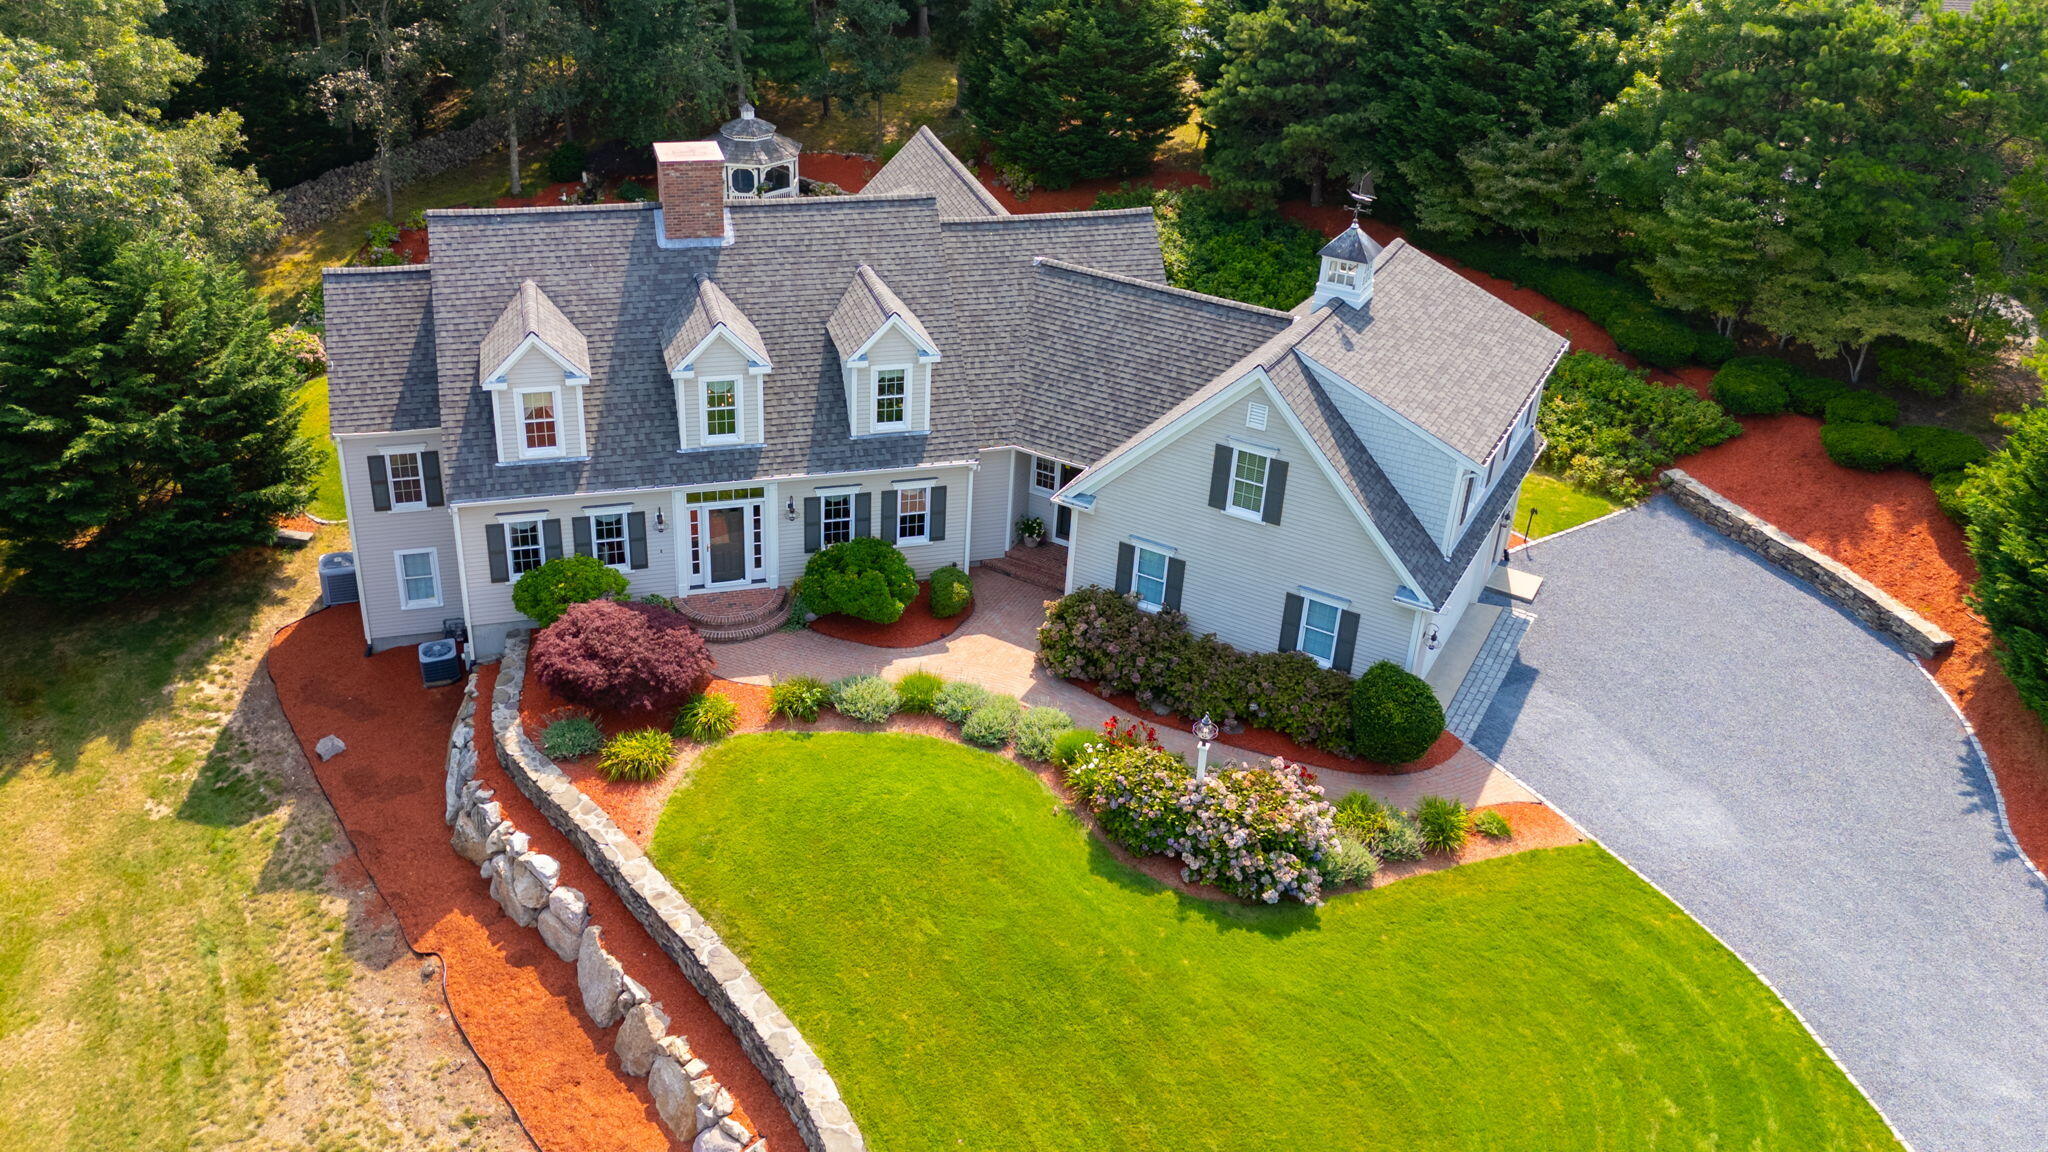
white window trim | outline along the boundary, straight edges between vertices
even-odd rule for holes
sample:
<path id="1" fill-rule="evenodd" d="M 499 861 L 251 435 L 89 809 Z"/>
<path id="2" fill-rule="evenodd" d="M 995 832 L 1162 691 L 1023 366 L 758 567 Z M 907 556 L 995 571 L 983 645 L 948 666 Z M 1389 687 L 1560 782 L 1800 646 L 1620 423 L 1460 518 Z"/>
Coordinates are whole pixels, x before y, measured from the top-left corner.
<path id="1" fill-rule="evenodd" d="M 590 525 L 592 552 L 594 557 L 598 550 L 598 520 L 616 516 L 619 521 L 620 540 L 624 557 L 623 563 L 605 565 L 616 571 L 630 574 L 633 557 L 629 518 L 630 509 L 613 508 L 604 510 L 590 510 L 586 512 Z"/>
<path id="2" fill-rule="evenodd" d="M 520 527 L 531 525 L 537 534 L 541 565 L 546 563 L 546 531 L 543 523 L 548 517 L 543 514 L 525 514 L 514 516 L 500 516 L 505 533 L 507 573 L 514 582 L 524 573 L 515 569 L 514 546 L 511 534 Z"/>
<path id="3" fill-rule="evenodd" d="M 743 442 L 744 432 L 744 422 L 741 416 L 743 402 L 741 382 L 738 378 L 703 378 L 699 383 L 698 404 L 700 419 L 700 442 L 707 445 L 716 444 L 735 444 Z M 734 433 L 713 436 L 709 430 L 709 416 L 711 410 L 709 404 L 710 388 L 713 383 L 731 383 L 733 398 Z"/>
<path id="4" fill-rule="evenodd" d="M 872 367 L 869 376 L 870 426 L 871 431 L 893 432 L 906 430 L 911 427 L 911 412 L 914 377 L 913 365 L 885 364 Z M 880 396 L 879 387 L 880 377 L 884 372 L 903 372 L 903 419 L 895 422 L 885 422 L 878 419 Z"/>
<path id="5" fill-rule="evenodd" d="M 423 456 L 427 449 L 424 444 L 388 445 L 377 450 L 374 454 L 383 457 L 385 461 L 387 487 L 392 491 L 390 512 L 422 511 L 429 508 Z M 421 500 L 415 502 L 400 502 L 396 498 L 390 464 L 391 457 L 413 455 L 419 459 Z"/>
<path id="6" fill-rule="evenodd" d="M 444 602 L 444 591 L 439 569 L 437 548 L 399 550 L 393 553 L 395 570 L 397 575 L 399 607 L 403 610 L 441 608 Z M 407 578 L 403 559 L 413 555 L 425 555 L 429 558 L 435 594 L 430 600 L 412 601 L 407 594 Z"/>
<path id="7" fill-rule="evenodd" d="M 1295 650 L 1308 656 L 1324 669 L 1332 667 L 1336 650 L 1342 631 L 1342 615 L 1348 608 L 1348 601 L 1300 587 L 1297 592 L 1303 599 L 1303 609 L 1295 640 Z M 1325 659 L 1308 650 L 1305 642 L 1309 629 L 1309 608 L 1310 604 L 1321 604 L 1337 612 L 1336 626 L 1329 634 L 1331 638 L 1331 658 Z"/>
<path id="8" fill-rule="evenodd" d="M 895 487 L 897 494 L 896 528 L 897 532 L 896 545 L 901 546 L 914 546 L 929 544 L 933 510 L 931 500 L 932 483 L 927 482 L 904 484 L 899 482 Z M 925 519 L 925 533 L 915 536 L 902 535 L 901 528 L 903 515 L 902 506 L 903 494 L 913 491 L 923 492 L 925 505 L 923 512 Z"/>
<path id="9" fill-rule="evenodd" d="M 1224 513 L 1249 522 L 1264 524 L 1263 508 L 1270 494 L 1273 461 L 1279 457 L 1277 452 L 1233 440 L 1229 445 L 1233 451 Z M 1266 460 L 1266 472 L 1260 486 L 1260 508 L 1255 511 L 1246 509 L 1236 504 L 1235 497 L 1239 457 L 1245 455 L 1259 456 Z"/>
<path id="10" fill-rule="evenodd" d="M 1131 593 L 1138 597 L 1138 608 L 1149 613 L 1161 612 L 1170 576 L 1174 550 L 1141 538 L 1133 537 L 1130 541 L 1134 548 L 1132 570 Z M 1141 566 L 1143 555 L 1148 552 L 1162 557 L 1162 565 L 1159 577 L 1161 600 L 1156 602 L 1146 600 L 1140 592 Z"/>
<path id="11" fill-rule="evenodd" d="M 520 387 L 511 390 L 515 430 L 519 459 L 560 459 L 567 454 L 568 419 L 564 404 L 564 387 L 557 385 L 545 385 L 536 387 Z M 551 448 L 530 448 L 527 444 L 526 418 L 524 400 L 527 396 L 541 393 L 550 394 L 555 423 L 555 446 Z"/>
<path id="12" fill-rule="evenodd" d="M 1049 494 L 1056 491 L 1058 487 L 1057 480 L 1059 474 L 1060 462 L 1053 458 L 1034 454 L 1032 462 L 1032 487 L 1034 491 Z M 1055 479 L 1054 486 L 1045 486 L 1038 481 L 1038 466 L 1041 461 L 1051 465 L 1051 472 Z"/>
<path id="13" fill-rule="evenodd" d="M 839 521 L 829 515 L 829 502 L 834 499 L 846 499 L 846 515 L 844 520 L 847 530 L 847 540 L 857 539 L 857 510 L 856 505 L 859 488 L 834 490 L 819 490 L 820 505 L 819 516 L 819 539 L 821 548 L 844 542 L 827 539 L 829 527 Z"/>

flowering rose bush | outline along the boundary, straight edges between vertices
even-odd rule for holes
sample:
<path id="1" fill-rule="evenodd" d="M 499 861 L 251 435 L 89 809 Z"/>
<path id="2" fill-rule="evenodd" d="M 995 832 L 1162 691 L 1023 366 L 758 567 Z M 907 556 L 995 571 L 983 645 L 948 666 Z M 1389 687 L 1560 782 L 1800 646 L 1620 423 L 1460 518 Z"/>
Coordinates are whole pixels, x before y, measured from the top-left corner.
<path id="1" fill-rule="evenodd" d="M 1112 838 L 1136 852 L 1171 856 L 1182 862 L 1184 879 L 1214 885 L 1237 895 L 1272 904 L 1289 897 L 1310 904 L 1320 903 L 1323 860 L 1335 847 L 1334 813 L 1311 774 L 1277 759 L 1268 767 L 1226 767 L 1198 782 L 1182 759 L 1151 744 L 1125 739 L 1099 746 L 1068 770 L 1066 780 Z"/>

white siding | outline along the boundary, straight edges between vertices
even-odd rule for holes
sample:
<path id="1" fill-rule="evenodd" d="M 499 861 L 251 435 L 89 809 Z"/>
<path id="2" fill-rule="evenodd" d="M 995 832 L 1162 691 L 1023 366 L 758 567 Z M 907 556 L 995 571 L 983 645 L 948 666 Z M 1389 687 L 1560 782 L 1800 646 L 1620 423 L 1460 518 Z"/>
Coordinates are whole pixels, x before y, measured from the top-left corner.
<path id="1" fill-rule="evenodd" d="M 680 447 L 686 450 L 703 447 L 703 398 L 705 381 L 717 379 L 733 379 L 737 387 L 739 443 L 756 444 L 763 442 L 762 377 L 749 376 L 747 359 L 723 339 L 715 342 L 695 362 L 695 375 L 678 383 L 676 389 L 680 428 Z"/>
<path id="2" fill-rule="evenodd" d="M 906 368 L 906 419 L 909 431 L 929 431 L 929 401 L 931 365 L 918 363 L 916 345 L 900 333 L 892 330 L 875 343 L 868 353 L 866 364 L 852 368 L 848 402 L 851 421 L 851 436 L 866 436 L 874 433 L 873 418 L 875 402 L 873 386 L 874 374 L 877 369 Z"/>
<path id="3" fill-rule="evenodd" d="M 500 463 L 522 460 L 523 441 L 517 395 L 523 389 L 554 387 L 561 389 L 562 403 L 558 418 L 558 439 L 563 448 L 562 457 L 574 458 L 589 455 L 585 439 L 582 386 L 567 383 L 559 366 L 543 352 L 531 349 L 507 371 L 508 387 L 493 394 Z"/>
<path id="4" fill-rule="evenodd" d="M 1402 424 L 1347 383 L 1318 372 L 1325 391 L 1441 550 L 1446 545 L 1445 528 L 1457 487 L 1458 464 L 1446 450 L 1425 440 L 1421 433 Z"/>
<path id="5" fill-rule="evenodd" d="M 1057 523 L 1057 510 L 1051 499 L 1051 492 L 1035 488 L 1035 454 L 1019 453 L 1017 510 L 1012 521 L 1034 516 L 1042 521 L 1048 538 L 1054 533 Z"/>
<path id="6" fill-rule="evenodd" d="M 677 525 L 672 501 L 668 492 L 647 492 L 614 496 L 587 494 L 540 499 L 486 507 L 467 506 L 458 511 L 469 598 L 471 626 L 486 654 L 495 650 L 495 644 L 487 641 L 484 633 L 494 625 L 501 636 L 504 626 L 526 623 L 510 602 L 513 582 L 492 583 L 485 526 L 500 522 L 500 513 L 535 512 L 542 519 L 560 519 L 564 555 L 574 551 L 573 517 L 583 515 L 586 506 L 630 505 L 632 511 L 646 512 L 649 566 L 627 571 L 630 595 L 674 595 L 677 590 Z M 654 521 L 657 510 L 667 516 L 667 532 L 657 531 Z"/>
<path id="7" fill-rule="evenodd" d="M 1235 402 L 1100 487 L 1093 510 L 1075 515 L 1074 585 L 1115 586 L 1118 545 L 1135 535 L 1173 547 L 1186 566 L 1182 606 L 1195 633 L 1212 632 L 1227 643 L 1247 651 L 1277 650 L 1287 594 L 1305 586 L 1349 600 L 1360 621 L 1353 672 L 1383 658 L 1406 665 L 1414 612 L 1393 602 L 1399 582 L 1389 563 L 1323 472 L 1309 448 L 1292 433 L 1277 398 L 1263 389 L 1253 394 L 1273 409 L 1266 431 L 1247 434 L 1244 401 Z M 1281 524 L 1254 523 L 1208 506 L 1214 446 L 1232 436 L 1250 436 L 1279 449 L 1289 468 Z"/>
<path id="8" fill-rule="evenodd" d="M 974 498 L 970 514 L 972 526 L 972 559 L 978 561 L 1002 555 L 1009 548 L 1011 523 L 1010 504 L 1016 473 L 1016 458 L 1021 455 L 1007 448 L 982 453 L 982 466 L 974 478 Z"/>
<path id="9" fill-rule="evenodd" d="M 777 509 L 793 498 L 800 514 L 796 523 L 782 522 L 774 542 L 778 570 L 770 579 L 785 586 L 800 577 L 809 555 L 804 552 L 804 526 L 802 515 L 806 498 L 817 494 L 819 488 L 840 489 L 855 485 L 870 497 L 873 534 L 882 536 L 880 493 L 900 479 L 927 478 L 947 489 L 945 540 L 900 549 L 920 579 L 946 564 L 963 565 L 969 510 L 967 487 L 969 471 L 966 467 L 943 467 L 856 476 L 819 477 L 813 480 L 780 481 L 774 496 Z M 988 472 L 976 477 L 977 494 Z M 985 555 L 978 543 L 974 545 L 977 555 Z"/>
<path id="10" fill-rule="evenodd" d="M 462 616 L 461 591 L 450 510 L 443 506 L 411 511 L 376 512 L 369 480 L 368 458 L 391 446 L 418 445 L 435 452 L 441 447 L 439 429 L 340 439 L 339 462 L 347 495 L 361 609 L 372 645 L 379 649 L 440 636 L 444 619 Z M 437 608 L 401 609 L 394 555 L 399 550 L 436 549 L 443 603 Z"/>
<path id="11" fill-rule="evenodd" d="M 1501 530 L 1496 530 L 1475 554 L 1441 611 L 1432 621 L 1437 628 L 1440 641 L 1446 643 L 1457 628 L 1470 605 L 1476 601 L 1500 556 Z M 1435 652 L 1426 651 L 1426 646 L 1421 655 L 1422 667 L 1417 669 L 1418 674 L 1424 674 L 1444 649 L 1440 646 Z"/>

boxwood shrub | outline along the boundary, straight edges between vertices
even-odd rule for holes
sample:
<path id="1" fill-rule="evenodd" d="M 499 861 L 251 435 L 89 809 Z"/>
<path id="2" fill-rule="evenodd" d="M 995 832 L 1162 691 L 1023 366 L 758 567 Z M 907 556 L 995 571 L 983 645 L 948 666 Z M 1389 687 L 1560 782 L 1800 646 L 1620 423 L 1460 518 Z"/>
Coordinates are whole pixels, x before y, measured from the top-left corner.
<path id="1" fill-rule="evenodd" d="M 1790 403 L 1788 381 L 1798 374 L 1789 364 L 1771 357 L 1747 356 L 1729 360 L 1714 375 L 1710 388 L 1713 398 L 1729 412 L 1739 415 L 1772 415 L 1785 411 Z"/>
<path id="2" fill-rule="evenodd" d="M 1858 390 L 1845 390 L 1842 394 L 1829 401 L 1824 411 L 1825 422 L 1829 424 L 1869 424 L 1889 426 L 1896 424 L 1899 418 L 1899 406 L 1895 399 L 1878 393 Z"/>
<path id="3" fill-rule="evenodd" d="M 1444 711 L 1430 687 L 1420 678 L 1385 660 L 1372 665 L 1357 681 L 1352 692 L 1352 745 L 1361 756 L 1384 764 L 1403 764 L 1414 760 L 1425 754 L 1445 729 Z"/>
<path id="4" fill-rule="evenodd" d="M 968 574 L 955 565 L 946 565 L 933 572 L 929 580 L 931 614 L 937 618 L 949 618 L 958 614 L 965 609 L 972 597 L 972 582 Z"/>
<path id="5" fill-rule="evenodd" d="M 1700 363 L 1710 367 L 1719 367 L 1735 356 L 1737 345 L 1732 337 L 1711 330 L 1696 333 L 1695 359 Z"/>
<path id="6" fill-rule="evenodd" d="M 1821 428 L 1822 445 L 1831 459 L 1842 466 L 1868 471 L 1882 471 L 1905 461 L 1908 451 L 1906 443 L 1894 429 L 1873 423 L 1841 423 L 1829 422 Z"/>
<path id="7" fill-rule="evenodd" d="M 1906 425 L 1897 430 L 1908 451 L 1908 462 L 1915 471 L 1929 478 L 1963 469 L 1988 457 L 1991 451 L 1977 438 L 1959 430 L 1927 425 Z"/>
<path id="8" fill-rule="evenodd" d="M 593 557 L 577 555 L 558 557 L 522 574 L 513 586 L 512 597 L 514 608 L 543 628 L 553 624 L 573 605 L 603 599 L 616 599 L 627 595 L 628 577 Z"/>
<path id="9" fill-rule="evenodd" d="M 797 585 L 797 595 L 807 611 L 821 615 L 836 613 L 883 624 L 896 622 L 917 594 L 917 584 L 912 568 L 899 550 L 878 538 L 862 537 L 827 546 L 811 556 Z"/>
<path id="10" fill-rule="evenodd" d="M 1620 349 L 1651 365 L 1668 370 L 1689 364 L 1697 358 L 1698 336 L 1691 328 L 1671 314 L 1652 309 L 1630 310 L 1615 318 L 1607 330 Z"/>
<path id="11" fill-rule="evenodd" d="M 1881 340 L 1873 349 L 1878 378 L 1881 383 L 1937 399 L 1949 396 L 1967 375 L 1962 358 L 1948 348 L 1924 343 L 1898 340 Z"/>
<path id="12" fill-rule="evenodd" d="M 1801 415 L 1820 417 L 1824 415 L 1827 405 L 1837 398 L 1851 391 L 1848 385 L 1828 377 L 1793 371 L 1785 384 L 1790 402 L 1790 410 Z"/>

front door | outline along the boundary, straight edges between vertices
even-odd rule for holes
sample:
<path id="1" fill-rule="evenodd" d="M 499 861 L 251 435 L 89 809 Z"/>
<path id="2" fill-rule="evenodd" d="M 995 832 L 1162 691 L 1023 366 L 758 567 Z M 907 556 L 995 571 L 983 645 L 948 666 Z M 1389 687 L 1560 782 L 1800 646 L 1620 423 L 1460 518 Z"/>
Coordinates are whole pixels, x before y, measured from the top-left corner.
<path id="1" fill-rule="evenodd" d="M 1072 509 L 1064 504 L 1055 504 L 1055 522 L 1052 535 L 1057 542 L 1066 545 L 1070 540 L 1072 517 Z M 1060 466 L 1059 483 L 1062 488 L 1081 473 L 1081 468 L 1064 464 Z"/>
<path id="2" fill-rule="evenodd" d="M 745 580 L 747 572 L 748 533 L 746 523 L 747 509 L 743 507 L 724 507 L 708 510 L 710 569 L 711 583 L 724 583 Z"/>

